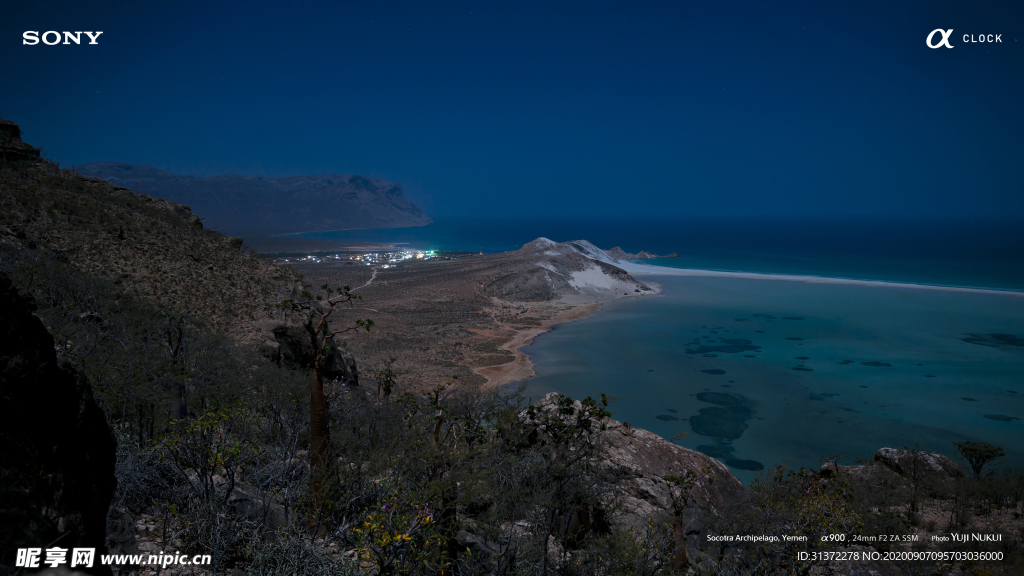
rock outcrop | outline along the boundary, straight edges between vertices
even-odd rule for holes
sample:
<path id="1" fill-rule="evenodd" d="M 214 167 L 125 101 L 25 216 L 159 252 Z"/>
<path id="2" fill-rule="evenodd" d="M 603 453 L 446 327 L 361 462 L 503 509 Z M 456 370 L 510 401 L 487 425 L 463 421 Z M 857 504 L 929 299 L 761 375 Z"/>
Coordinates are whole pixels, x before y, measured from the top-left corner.
<path id="1" fill-rule="evenodd" d="M 675 258 L 679 256 L 674 252 L 664 256 L 660 256 L 643 250 L 637 253 L 633 254 L 625 252 L 621 247 L 617 246 L 605 251 L 609 256 L 617 260 L 637 260 L 663 258 Z"/>
<path id="2" fill-rule="evenodd" d="M 905 478 L 911 478 L 917 473 L 918 480 L 926 484 L 933 484 L 942 483 L 954 478 L 962 477 L 963 473 L 955 462 L 946 456 L 941 454 L 928 452 L 889 448 L 879 448 L 874 457 L 874 461 L 879 463 Z"/>
<path id="3" fill-rule="evenodd" d="M 718 512 L 741 499 L 744 491 L 743 484 L 729 472 L 728 467 L 719 461 L 703 454 L 674 444 L 649 431 L 632 427 L 611 420 L 606 433 L 602 464 L 618 478 L 614 486 L 621 496 L 625 523 L 642 527 L 647 518 L 672 509 L 672 483 L 665 478 L 683 476 L 689 471 L 707 478 L 699 481 L 692 491 L 701 504 L 688 510 L 687 522 L 692 524 L 698 519 L 696 513 L 700 511 Z M 700 526 L 691 526 L 687 531 L 691 531 Z"/>
<path id="4" fill-rule="evenodd" d="M 69 549 L 76 547 L 97 548 L 97 555 L 105 551 L 106 519 L 115 488 L 115 441 L 102 412 L 94 401 L 91 388 L 83 373 L 70 364 L 57 360 L 53 338 L 34 314 L 35 306 L 32 299 L 19 295 L 7 275 L 0 274 L 0 503 L 0 540 L 3 544 L 1 563 L 12 565 L 17 548 L 56 546 Z M 110 567 L 96 565 L 91 572 L 110 575 Z"/>
<path id="5" fill-rule="evenodd" d="M 672 491 L 675 485 L 670 478 L 684 476 L 689 472 L 696 474 L 698 479 L 691 490 L 694 504 L 688 507 L 684 513 L 684 526 L 687 533 L 699 534 L 702 529 L 698 520 L 703 513 L 719 513 L 743 497 L 744 487 L 723 463 L 702 453 L 679 446 L 651 432 L 609 418 L 603 421 L 604 429 L 598 440 L 598 465 L 604 472 L 610 483 L 606 488 L 612 493 L 618 512 L 611 520 L 620 527 L 645 526 L 649 520 L 672 510 Z M 556 393 L 551 393 L 533 405 L 538 410 L 555 410 L 560 396 Z"/>
<path id="6" fill-rule="evenodd" d="M 21 160 L 38 160 L 40 156 L 40 149 L 34 147 L 21 140 L 21 135 L 20 126 L 9 120 L 0 119 L 0 159 L 5 162 L 13 162 Z"/>
<path id="7" fill-rule="evenodd" d="M 432 222 L 417 205 L 406 198 L 401 185 L 362 176 L 336 174 L 274 178 L 230 174 L 206 177 L 174 174 L 153 167 L 114 162 L 99 162 L 73 167 L 81 174 L 102 179 L 113 184 L 189 206 L 204 216 L 206 226 L 228 234 L 246 236 L 268 236 L 281 233 L 364 228 L 382 228 L 423 226 Z"/>

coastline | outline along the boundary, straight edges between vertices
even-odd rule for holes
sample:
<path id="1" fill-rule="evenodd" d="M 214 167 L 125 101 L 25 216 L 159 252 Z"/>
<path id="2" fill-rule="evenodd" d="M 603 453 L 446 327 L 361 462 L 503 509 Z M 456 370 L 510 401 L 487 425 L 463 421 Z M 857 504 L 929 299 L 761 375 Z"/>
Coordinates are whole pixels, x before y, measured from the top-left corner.
<path id="1" fill-rule="evenodd" d="M 662 276 L 707 277 L 798 282 L 813 284 L 849 285 L 883 288 L 913 289 L 1008 296 L 1024 297 L 1024 292 L 981 288 L 934 285 L 802 275 L 737 272 L 655 266 L 629 261 L 619 261 L 615 265 L 634 276 Z M 515 329 L 511 338 L 498 348 L 513 352 L 516 358 L 505 364 L 475 368 L 473 372 L 487 379 L 486 387 L 495 387 L 523 380 L 536 375 L 532 359 L 520 349 L 532 344 L 536 337 L 552 330 L 557 325 L 587 318 L 606 302 L 595 302 L 577 305 L 557 313 L 544 320 L 539 327 L 527 329 Z M 660 286 L 649 282 L 657 290 L 660 294 Z"/>
<path id="2" fill-rule="evenodd" d="M 358 285 L 357 293 L 374 303 L 373 309 L 388 316 L 377 323 L 376 337 L 370 340 L 354 338 L 346 343 L 371 367 L 396 357 L 404 374 L 416 374 L 407 385 L 428 390 L 457 374 L 464 383 L 491 388 L 537 376 L 531 356 L 523 349 L 557 325 L 587 318 L 605 302 L 652 293 L 627 286 L 610 290 L 618 282 L 640 282 L 660 294 L 657 277 L 683 277 L 801 282 L 807 285 L 848 285 L 902 289 L 876 292 L 906 292 L 907 288 L 926 290 L 932 294 L 971 293 L 987 296 L 1024 296 L 1024 292 L 980 288 L 920 285 L 908 283 L 797 275 L 673 268 L 653 265 L 640 261 L 615 261 L 588 242 L 556 244 L 560 249 L 543 251 L 543 246 L 457 259 L 407 263 L 399 267 L 376 271 L 360 266 L 341 266 L 311 262 L 293 263 L 309 284 Z M 627 274 L 609 282 L 602 276 L 579 275 L 564 260 L 573 253 L 615 266 Z M 554 274 L 564 281 L 562 286 L 553 284 L 548 274 Z M 483 290 L 497 279 L 503 279 L 490 290 Z"/>
<path id="3" fill-rule="evenodd" d="M 515 330 L 511 338 L 498 348 L 512 352 L 515 356 L 512 361 L 498 365 L 475 368 L 473 372 L 487 379 L 484 386 L 492 388 L 523 380 L 536 374 L 532 360 L 520 348 L 530 345 L 537 336 L 549 332 L 558 324 L 572 322 L 589 317 L 591 313 L 599 309 L 603 301 L 577 305 L 557 313 L 542 321 L 541 326 L 533 328 Z"/>
<path id="4" fill-rule="evenodd" d="M 656 275 L 667 276 L 714 277 L 761 280 L 788 281 L 821 284 L 852 285 L 875 287 L 930 290 L 974 293 L 1024 297 L 1024 292 L 983 288 L 934 285 L 872 280 L 865 280 L 805 275 L 773 274 L 744 272 L 734 272 L 710 270 L 678 268 L 640 264 L 630 261 L 616 265 L 632 275 L 652 276 Z"/>

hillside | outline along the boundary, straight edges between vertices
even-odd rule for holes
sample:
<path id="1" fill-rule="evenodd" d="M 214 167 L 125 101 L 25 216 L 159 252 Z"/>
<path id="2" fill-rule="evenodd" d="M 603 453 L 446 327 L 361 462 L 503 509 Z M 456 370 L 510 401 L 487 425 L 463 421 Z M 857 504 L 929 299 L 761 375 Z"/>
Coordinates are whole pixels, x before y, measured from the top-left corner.
<path id="1" fill-rule="evenodd" d="M 335 174 L 276 178 L 230 174 L 205 177 L 175 174 L 147 166 L 114 162 L 98 162 L 74 167 L 74 171 L 88 177 L 98 178 L 119 186 L 188 206 L 203 217 L 205 226 L 230 234 L 260 236 L 298 232 L 349 229 L 423 226 L 432 222 L 417 205 L 406 198 L 401 185 L 363 176 Z"/>
<path id="2" fill-rule="evenodd" d="M 245 341 L 254 341 L 257 325 L 273 315 L 275 305 L 301 289 L 298 273 L 241 250 L 242 240 L 204 229 L 201 220 L 188 207 L 59 168 L 54 164 L 29 155 L 21 163 L 5 165 L 0 175 L 0 252 L 13 254 L 28 250 L 61 263 L 85 276 L 111 283 L 117 293 L 149 302 L 172 313 L 184 314 Z"/>

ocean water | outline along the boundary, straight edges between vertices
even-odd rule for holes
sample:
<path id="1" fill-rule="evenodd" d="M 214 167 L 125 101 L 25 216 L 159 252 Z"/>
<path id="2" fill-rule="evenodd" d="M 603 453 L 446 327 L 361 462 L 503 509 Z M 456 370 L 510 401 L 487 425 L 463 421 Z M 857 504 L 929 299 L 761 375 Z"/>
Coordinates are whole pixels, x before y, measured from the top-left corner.
<path id="1" fill-rule="evenodd" d="M 750 482 L 757 471 L 777 463 L 818 468 L 821 456 L 846 455 L 842 463 L 871 458 L 878 448 L 911 446 L 955 456 L 954 441 L 971 440 L 990 442 L 1006 449 L 1005 464 L 1024 466 L 1024 338 L 1024 297 L 916 289 L 721 278 L 644 276 L 663 285 L 663 295 L 612 302 L 585 320 L 557 326 L 525 349 L 535 363 L 537 375 L 528 382 L 528 394 L 535 399 L 552 390 L 578 398 L 603 393 L 616 397 L 615 417 L 670 439 L 685 431 L 680 444 L 723 460 L 741 480 Z"/>
<path id="2" fill-rule="evenodd" d="M 309 233 L 298 236 L 346 241 L 399 243 L 413 248 L 494 252 L 513 250 L 541 236 L 560 241 L 587 239 L 605 250 L 617 245 L 632 253 L 644 250 L 662 255 L 676 252 L 679 258 L 648 261 L 657 265 L 718 270 L 809 275 L 1024 290 L 1024 221 L 1007 221 L 721 220 L 448 220 L 417 228 L 362 230 Z"/>
<path id="3" fill-rule="evenodd" d="M 526 383 L 533 399 L 554 390 L 576 397 L 605 393 L 615 397 L 615 417 L 669 438 L 685 433 L 678 443 L 721 459 L 745 482 L 776 462 L 817 468 L 821 457 L 844 455 L 842 463 L 871 458 L 878 448 L 911 446 L 956 457 L 953 441 L 974 440 L 997 444 L 1008 453 L 1001 464 L 1024 467 L 1024 297 L 1015 295 L 732 278 L 658 276 L 638 277 L 662 285 L 662 295 L 612 302 L 582 321 L 561 325 L 523 349 L 533 360 L 538 374 Z M 422 228 L 354 231 L 306 235 L 339 240 L 405 243 L 414 248 L 497 251 L 514 249 L 541 235 L 555 240 L 586 239 L 606 249 L 618 244 L 628 251 L 678 252 L 678 258 L 644 262 L 669 267 L 803 275 L 1024 291 L 1024 226 L 1014 222 L 777 221 L 538 221 L 443 222 Z"/>

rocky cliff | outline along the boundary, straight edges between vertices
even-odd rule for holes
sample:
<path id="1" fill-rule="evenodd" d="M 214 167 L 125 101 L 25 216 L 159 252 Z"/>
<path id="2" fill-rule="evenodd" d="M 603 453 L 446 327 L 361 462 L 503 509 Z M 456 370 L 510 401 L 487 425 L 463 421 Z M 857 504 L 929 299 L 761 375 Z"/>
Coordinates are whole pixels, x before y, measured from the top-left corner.
<path id="1" fill-rule="evenodd" d="M 422 226 L 432 222 L 417 205 L 406 198 L 401 185 L 362 176 L 337 174 L 272 178 L 231 174 L 206 177 L 175 174 L 147 166 L 114 162 L 99 162 L 74 167 L 75 171 L 86 176 L 98 178 L 122 187 L 189 206 L 195 212 L 203 215 L 205 226 L 232 235 L 268 236 L 274 234 L 314 231 L 369 228 L 388 228 Z"/>
<path id="2" fill-rule="evenodd" d="M 641 527 L 673 509 L 673 490 L 679 491 L 673 480 L 692 473 L 698 478 L 690 490 L 693 504 L 683 512 L 688 532 L 699 533 L 701 528 L 697 523 L 701 515 L 707 513 L 717 514 L 742 499 L 744 492 L 743 484 L 733 476 L 725 464 L 702 453 L 679 446 L 649 431 L 633 427 L 626 423 L 607 418 L 602 423 L 604 428 L 597 439 L 599 466 L 604 472 L 608 488 L 619 512 L 612 519 L 620 528 Z M 551 393 L 533 405 L 536 410 L 558 411 L 560 394 Z M 580 401 L 575 401 L 578 410 L 581 406 Z"/>
<path id="3" fill-rule="evenodd" d="M 34 160 L 39 158 L 40 154 L 40 149 L 34 147 L 22 141 L 20 127 L 12 121 L 8 120 L 0 119 L 0 156 L 5 162 L 19 160 Z"/>

